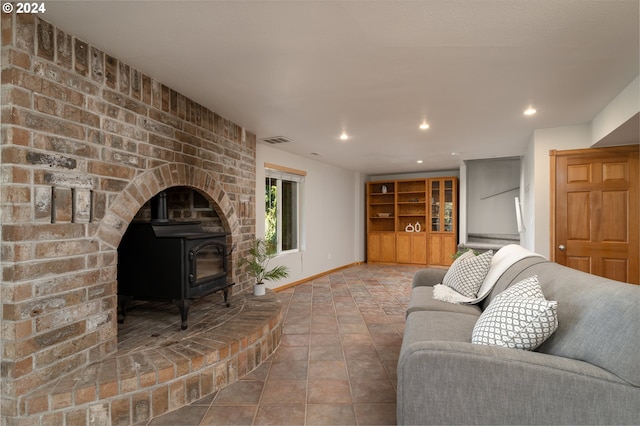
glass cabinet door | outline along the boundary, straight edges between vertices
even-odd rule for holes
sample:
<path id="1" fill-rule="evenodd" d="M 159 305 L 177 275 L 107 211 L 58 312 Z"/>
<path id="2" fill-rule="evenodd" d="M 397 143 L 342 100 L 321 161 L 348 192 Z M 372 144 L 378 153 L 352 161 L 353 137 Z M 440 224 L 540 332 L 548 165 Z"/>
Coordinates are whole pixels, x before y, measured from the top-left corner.
<path id="1" fill-rule="evenodd" d="M 445 180 L 444 183 L 444 232 L 453 232 L 453 215 L 454 201 L 453 180 Z"/>
<path id="2" fill-rule="evenodd" d="M 435 180 L 431 182 L 431 232 L 440 232 L 441 228 L 441 223 L 440 200 L 440 181 Z"/>
<path id="3" fill-rule="evenodd" d="M 427 255 L 427 263 L 431 265 L 438 265 L 447 266 L 451 265 L 453 261 L 452 256 L 457 250 L 457 212 L 458 206 L 457 181 L 457 177 L 441 177 L 437 178 L 430 178 L 428 186 L 429 190 L 429 215 L 430 225 L 428 238 Z"/>
<path id="4" fill-rule="evenodd" d="M 455 233 L 455 228 L 456 188 L 454 179 L 433 179 L 430 184 L 431 210 L 431 232 Z"/>

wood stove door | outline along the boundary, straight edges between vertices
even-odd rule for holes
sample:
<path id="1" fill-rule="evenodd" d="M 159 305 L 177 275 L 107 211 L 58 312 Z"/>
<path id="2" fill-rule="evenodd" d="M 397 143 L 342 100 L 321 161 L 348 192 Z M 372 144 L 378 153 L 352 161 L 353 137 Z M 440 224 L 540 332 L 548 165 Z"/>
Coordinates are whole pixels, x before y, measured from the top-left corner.
<path id="1" fill-rule="evenodd" d="M 189 295 L 186 297 L 194 297 L 206 292 L 212 291 L 213 287 L 220 288 L 220 284 L 226 284 L 226 272 L 227 268 L 226 253 L 226 244 L 213 240 L 207 240 L 196 245 L 188 250 L 188 262 L 189 266 L 188 279 Z"/>

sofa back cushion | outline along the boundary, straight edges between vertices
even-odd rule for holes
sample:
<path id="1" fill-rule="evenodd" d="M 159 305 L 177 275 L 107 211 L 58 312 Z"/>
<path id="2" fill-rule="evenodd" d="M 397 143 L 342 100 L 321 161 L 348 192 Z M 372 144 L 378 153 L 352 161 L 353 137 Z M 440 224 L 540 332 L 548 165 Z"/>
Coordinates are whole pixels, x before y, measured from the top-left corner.
<path id="1" fill-rule="evenodd" d="M 537 275 L 545 297 L 558 302 L 557 313 L 559 326 L 553 335 L 535 351 L 584 361 L 599 366 L 636 386 L 640 386 L 640 363 L 638 359 L 640 352 L 640 286 L 618 282 L 568 268 L 552 262 L 541 262 L 522 268 L 511 282 L 516 283 L 524 278 Z M 517 264 L 510 269 L 516 273 Z"/>
<path id="2" fill-rule="evenodd" d="M 515 278 L 528 271 L 531 266 L 541 263 L 549 263 L 546 259 L 536 256 L 531 257 L 527 257 L 520 260 L 515 263 L 501 275 L 487 297 L 480 303 L 481 309 L 484 311 L 494 298 L 508 287 L 518 282 Z M 535 275 L 533 272 L 525 278 Z"/>

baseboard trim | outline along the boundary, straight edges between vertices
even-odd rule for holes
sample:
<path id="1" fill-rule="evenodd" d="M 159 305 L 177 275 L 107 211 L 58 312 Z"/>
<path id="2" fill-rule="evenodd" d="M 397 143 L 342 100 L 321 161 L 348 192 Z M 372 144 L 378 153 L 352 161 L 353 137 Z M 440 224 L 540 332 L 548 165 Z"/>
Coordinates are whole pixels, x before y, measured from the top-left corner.
<path id="1" fill-rule="evenodd" d="M 271 290 L 275 292 L 279 292 L 313 280 L 332 273 L 354 266 L 365 264 L 367 262 L 361 261 L 349 264 L 333 269 L 311 276 L 295 282 L 284 285 L 283 286 L 271 289 Z"/>

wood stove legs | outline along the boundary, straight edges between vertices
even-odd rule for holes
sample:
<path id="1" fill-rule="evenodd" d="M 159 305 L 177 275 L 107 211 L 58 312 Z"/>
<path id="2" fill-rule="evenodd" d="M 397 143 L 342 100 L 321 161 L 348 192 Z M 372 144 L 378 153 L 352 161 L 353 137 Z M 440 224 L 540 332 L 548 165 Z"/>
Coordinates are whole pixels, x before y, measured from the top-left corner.
<path id="1" fill-rule="evenodd" d="M 181 317 L 181 330 L 186 330 L 188 327 L 188 314 L 190 308 L 195 299 L 185 298 L 183 299 L 172 299 L 171 302 L 178 307 Z M 126 307 L 131 301 L 135 299 L 135 296 L 123 295 L 118 294 L 118 301 L 119 308 L 118 319 L 118 323 L 123 324 L 127 314 Z M 230 303 L 228 299 L 229 288 L 236 283 L 229 283 L 222 289 L 218 289 L 217 291 L 223 290 L 222 291 L 223 300 L 226 307 L 230 307 Z"/>
<path id="2" fill-rule="evenodd" d="M 186 330 L 188 327 L 188 323 L 187 319 L 189 310 L 194 300 L 195 299 L 172 299 L 172 303 L 177 306 L 180 312 L 181 318 L 181 330 Z"/>
<path id="3" fill-rule="evenodd" d="M 123 324 L 126 316 L 126 308 L 129 302 L 131 302 L 134 298 L 134 296 L 122 295 L 118 295 L 118 303 L 120 310 L 120 311 L 117 316 L 117 320 L 119 324 Z"/>
<path id="4" fill-rule="evenodd" d="M 181 330 L 186 330 L 188 327 L 188 313 L 194 299 L 172 299 L 171 303 L 177 306 L 180 312 L 181 318 Z M 135 298 L 132 296 L 124 296 L 120 295 L 119 300 L 120 312 L 118 316 L 118 323 L 123 324 L 126 317 L 126 308 L 127 304 Z M 227 303 L 227 308 L 229 305 Z"/>
<path id="5" fill-rule="evenodd" d="M 230 307 L 230 303 L 228 300 L 228 291 L 230 287 L 234 285 L 234 283 L 232 283 L 223 289 L 223 300 L 225 304 L 226 307 Z"/>
<path id="6" fill-rule="evenodd" d="M 188 328 L 188 324 L 187 319 L 189 310 L 192 304 L 195 299 L 173 299 L 172 302 L 174 304 L 178 307 L 181 315 L 181 330 L 185 330 Z M 230 303 L 228 300 L 228 291 L 229 287 L 233 285 L 233 282 L 223 289 L 223 299 L 226 307 L 230 307 Z"/>
<path id="7" fill-rule="evenodd" d="M 188 324 L 187 319 L 189 310 L 192 304 L 195 299 L 173 299 L 172 303 L 177 306 L 180 312 L 181 316 L 181 330 L 185 330 L 188 328 Z M 233 285 L 233 282 L 223 289 L 223 299 L 226 307 L 230 307 L 230 303 L 228 300 L 228 291 L 229 287 Z"/>

